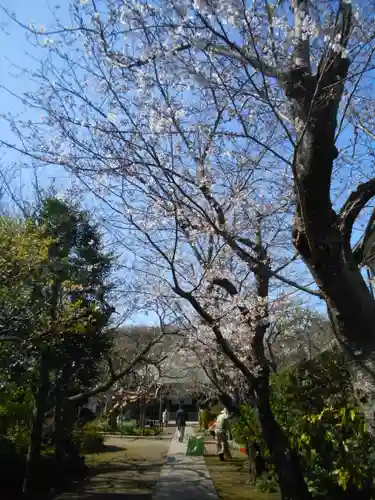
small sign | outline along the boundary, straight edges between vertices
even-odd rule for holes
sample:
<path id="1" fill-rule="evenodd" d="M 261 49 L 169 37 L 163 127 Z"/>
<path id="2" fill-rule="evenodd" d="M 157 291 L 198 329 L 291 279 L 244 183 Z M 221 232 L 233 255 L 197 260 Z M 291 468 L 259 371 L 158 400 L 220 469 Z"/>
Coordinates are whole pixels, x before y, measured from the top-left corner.
<path id="1" fill-rule="evenodd" d="M 204 454 L 204 439 L 201 435 L 201 437 L 190 436 L 188 440 L 187 447 L 186 455 L 189 456 L 203 456 Z"/>

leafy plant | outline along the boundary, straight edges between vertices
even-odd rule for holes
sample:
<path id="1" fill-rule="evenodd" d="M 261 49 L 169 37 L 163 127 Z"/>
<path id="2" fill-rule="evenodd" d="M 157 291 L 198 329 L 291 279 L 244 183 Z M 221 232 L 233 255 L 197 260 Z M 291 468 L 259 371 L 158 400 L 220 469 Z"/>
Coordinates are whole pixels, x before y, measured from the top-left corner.
<path id="1" fill-rule="evenodd" d="M 146 427 L 142 429 L 142 428 L 138 427 L 132 422 L 125 422 L 121 424 L 120 424 L 119 428 L 121 433 L 125 435 L 131 435 L 138 436 L 142 435 L 147 436 L 152 436 L 160 434 L 161 430 L 159 427 Z"/>
<path id="2" fill-rule="evenodd" d="M 340 351 L 334 350 L 325 353 L 316 359 L 302 363 L 295 368 L 274 376 L 272 402 L 275 415 L 286 431 L 292 445 L 300 457 L 311 492 L 315 494 L 333 495 L 338 498 L 342 495 L 351 494 L 358 498 L 361 493 L 367 498 L 375 498 L 372 486 L 372 479 L 375 475 L 374 460 L 375 440 L 367 431 L 364 416 L 357 404 L 351 382 L 351 376 L 346 359 Z"/>
<path id="3" fill-rule="evenodd" d="M 278 491 L 278 482 L 275 474 L 273 470 L 269 472 L 264 472 L 261 476 L 257 481 L 256 484 L 260 491 L 270 493 Z"/>
<path id="4" fill-rule="evenodd" d="M 272 406 L 274 414 L 288 435 L 291 444 L 299 456 L 310 491 L 315 497 L 340 498 L 375 498 L 373 487 L 373 479 L 375 475 L 375 440 L 367 431 L 364 416 L 357 404 L 352 385 L 350 371 L 346 359 L 339 350 L 324 353 L 316 359 L 304 362 L 290 369 L 272 376 Z M 265 489 L 276 480 L 274 475 L 267 448 L 263 439 L 255 410 L 248 406 L 243 406 L 239 417 L 233 427 L 233 433 L 237 443 L 246 444 L 246 440 L 256 444 L 259 453 L 266 462 L 267 471 L 259 480 L 258 487 Z"/>
<path id="5" fill-rule="evenodd" d="M 101 451 L 104 445 L 104 437 L 100 430 L 96 425 L 92 425 L 92 423 L 87 423 L 83 428 L 78 430 L 74 432 L 73 436 L 73 440 L 75 444 L 79 449 L 81 453 L 93 453 Z"/>

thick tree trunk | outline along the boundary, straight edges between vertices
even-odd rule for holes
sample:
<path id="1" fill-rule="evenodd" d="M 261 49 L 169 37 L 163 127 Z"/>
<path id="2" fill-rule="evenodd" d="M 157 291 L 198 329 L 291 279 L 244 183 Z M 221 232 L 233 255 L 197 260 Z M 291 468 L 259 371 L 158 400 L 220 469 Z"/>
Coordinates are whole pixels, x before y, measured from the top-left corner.
<path id="1" fill-rule="evenodd" d="M 333 165 L 338 153 L 335 143 L 338 111 L 346 77 L 349 67 L 349 61 L 332 52 L 315 75 L 311 75 L 306 68 L 294 68 L 290 74 L 290 80 L 286 86 L 286 93 L 293 104 L 297 135 L 297 139 L 293 165 L 293 171 L 296 190 L 296 207 L 293 228 L 293 242 L 313 276 L 331 313 L 338 328 L 338 333 L 354 352 L 362 352 L 363 359 L 375 353 L 375 302 L 355 261 L 350 243 L 352 225 L 358 213 L 359 200 L 355 198 L 341 211 L 340 216 L 333 210 L 330 193 L 331 189 Z"/>
<path id="2" fill-rule="evenodd" d="M 304 228 L 298 208 L 295 219 L 293 235 L 294 244 L 311 272 L 326 302 L 328 308 L 337 327 L 339 336 L 350 348 L 355 354 L 364 359 L 373 356 L 375 349 L 375 302 L 354 260 L 347 260 L 344 242 L 340 233 L 336 214 L 330 209 L 331 213 L 327 222 L 321 213 L 321 207 L 314 209 L 306 201 L 305 208 L 309 215 L 308 233 Z M 315 224 L 314 220 L 320 222 Z"/>
<path id="3" fill-rule="evenodd" d="M 41 353 L 40 366 L 39 382 L 35 400 L 35 405 L 34 416 L 28 452 L 23 487 L 23 492 L 27 495 L 35 491 L 40 473 L 40 458 L 43 433 L 43 426 L 49 387 L 49 353 Z"/>
<path id="4" fill-rule="evenodd" d="M 367 393 L 368 401 L 363 407 L 370 432 L 374 431 L 372 410 L 375 393 L 374 361 L 375 357 L 375 301 L 355 261 L 345 229 L 345 210 L 340 219 L 331 206 L 329 191 L 334 158 L 335 120 L 329 120 L 325 109 L 316 114 L 314 121 L 311 117 L 305 133 L 301 138 L 296 157 L 300 196 L 296 208 L 293 232 L 293 242 L 313 276 L 325 300 L 334 332 L 352 363 L 355 388 L 361 388 Z"/>
<path id="5" fill-rule="evenodd" d="M 262 432 L 263 437 L 268 448 L 277 473 L 282 499 L 283 500 L 311 500 L 312 498 L 304 478 L 300 462 L 296 454 L 291 448 L 286 435 L 283 430 L 274 417 L 270 405 L 270 394 L 268 377 L 263 377 L 257 380 L 256 388 L 258 417 Z"/>
<path id="6" fill-rule="evenodd" d="M 375 301 L 362 276 L 351 247 L 352 228 L 356 218 L 373 193 L 374 181 L 357 187 L 338 214 L 332 209 L 331 190 L 333 166 L 338 153 L 335 143 L 339 107 L 350 62 L 332 51 L 323 57 L 316 75 L 312 75 L 308 67 L 293 67 L 285 86 L 286 94 L 293 106 L 297 138 L 293 164 L 296 198 L 296 205 L 293 229 L 293 243 L 312 274 L 326 304 L 336 336 L 353 363 L 353 369 L 358 385 L 366 386 L 371 400 L 374 393 L 374 377 L 369 374 L 375 364 Z M 341 5 L 342 38 L 341 43 L 346 44 L 350 35 L 351 17 L 350 1 Z M 366 417 L 369 424 L 374 420 L 365 406 Z M 354 367 L 354 358 L 358 363 Z"/>

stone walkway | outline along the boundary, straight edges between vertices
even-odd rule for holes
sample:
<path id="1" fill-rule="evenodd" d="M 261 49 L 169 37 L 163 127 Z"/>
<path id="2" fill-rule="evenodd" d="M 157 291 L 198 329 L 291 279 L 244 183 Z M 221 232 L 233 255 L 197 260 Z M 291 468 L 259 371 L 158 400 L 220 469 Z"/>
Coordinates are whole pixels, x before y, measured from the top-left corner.
<path id="1" fill-rule="evenodd" d="M 165 464 L 162 468 L 159 480 L 155 488 L 153 496 L 153 500 L 219 500 L 218 496 L 203 457 L 196 457 L 186 456 L 186 452 L 188 437 L 193 434 L 191 427 L 187 427 L 186 430 L 184 443 L 180 443 L 177 438 L 177 435 L 173 436 L 168 452 Z"/>

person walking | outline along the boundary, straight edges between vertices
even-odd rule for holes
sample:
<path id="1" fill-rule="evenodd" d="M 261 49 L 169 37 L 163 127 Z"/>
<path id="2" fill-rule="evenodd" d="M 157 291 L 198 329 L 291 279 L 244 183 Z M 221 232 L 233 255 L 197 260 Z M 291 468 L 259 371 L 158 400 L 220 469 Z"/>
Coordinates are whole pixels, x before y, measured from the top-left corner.
<path id="1" fill-rule="evenodd" d="M 225 461 L 225 456 L 232 457 L 229 449 L 228 440 L 228 433 L 230 429 L 229 422 L 229 414 L 226 408 L 218 415 L 216 422 L 216 434 L 217 454 L 219 457 L 220 461 Z"/>
<path id="2" fill-rule="evenodd" d="M 178 438 L 180 442 L 183 442 L 185 432 L 186 424 L 186 414 L 184 410 L 183 405 L 179 405 L 179 409 L 176 413 L 176 424 L 178 431 Z"/>
<path id="3" fill-rule="evenodd" d="M 169 417 L 167 408 L 166 407 L 162 415 L 162 422 L 164 427 L 167 427 L 168 425 Z"/>

